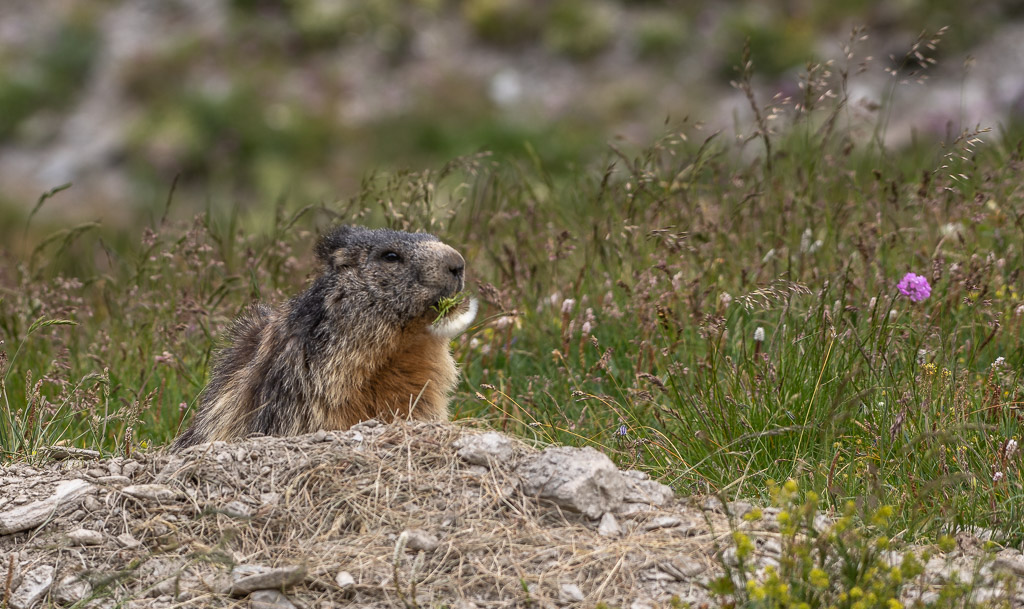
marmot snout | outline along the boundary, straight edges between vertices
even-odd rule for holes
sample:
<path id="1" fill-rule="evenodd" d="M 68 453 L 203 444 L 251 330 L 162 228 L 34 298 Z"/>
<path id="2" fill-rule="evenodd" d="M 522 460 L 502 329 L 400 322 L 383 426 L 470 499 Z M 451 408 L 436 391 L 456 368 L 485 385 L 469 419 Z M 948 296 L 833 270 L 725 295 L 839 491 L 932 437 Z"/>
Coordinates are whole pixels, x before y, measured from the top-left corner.
<path id="1" fill-rule="evenodd" d="M 190 427 L 173 444 L 175 450 L 208 440 L 224 440 L 253 434 L 291 435 L 323 429 L 345 429 L 362 420 L 406 418 L 437 420 L 447 419 L 449 398 L 459 374 L 447 342 L 467 328 L 475 315 L 476 302 L 468 298 L 438 321 L 437 304 L 464 289 L 465 261 L 456 250 L 428 234 L 341 226 L 324 236 L 314 248 L 322 269 L 308 290 L 278 308 L 256 305 L 236 321 L 229 334 L 227 346 L 217 355 L 209 384 L 200 397 L 198 411 Z"/>

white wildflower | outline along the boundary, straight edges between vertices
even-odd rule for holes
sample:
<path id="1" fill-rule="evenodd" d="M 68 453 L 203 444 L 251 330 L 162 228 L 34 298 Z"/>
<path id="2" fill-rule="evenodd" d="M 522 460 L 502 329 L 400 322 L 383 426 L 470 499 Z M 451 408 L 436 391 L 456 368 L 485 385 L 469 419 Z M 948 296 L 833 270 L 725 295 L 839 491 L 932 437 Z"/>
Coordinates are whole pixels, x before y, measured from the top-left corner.
<path id="1" fill-rule="evenodd" d="M 495 329 L 501 330 L 506 328 L 513 324 L 514 320 L 514 315 L 505 315 L 500 317 L 494 321 L 494 325 Z"/>
<path id="2" fill-rule="evenodd" d="M 728 292 L 722 292 L 719 297 L 719 301 L 723 307 L 728 307 L 731 302 L 732 302 L 733 298 Z"/>
<path id="3" fill-rule="evenodd" d="M 1012 459 L 1016 452 L 1018 448 L 1018 442 L 1014 439 L 1009 439 L 1006 443 L 1004 447 L 1004 457 L 1008 460 Z"/>
<path id="4" fill-rule="evenodd" d="M 991 367 L 993 370 L 1001 368 L 1005 362 L 1005 358 L 1003 356 L 999 356 L 992 362 Z"/>
<path id="5" fill-rule="evenodd" d="M 997 472 L 993 475 L 992 480 L 994 483 L 998 483 L 1002 480 L 1004 476 L 1003 472 L 999 471 L 1000 472 Z"/>
<path id="6" fill-rule="evenodd" d="M 945 223 L 940 229 L 940 231 L 943 236 L 952 236 L 957 233 L 962 233 L 964 230 L 964 226 L 960 223 Z"/>
<path id="7" fill-rule="evenodd" d="M 763 327 L 759 326 L 755 329 L 753 336 L 753 340 L 756 342 L 763 342 L 765 339 L 765 331 Z"/>
<path id="8" fill-rule="evenodd" d="M 583 336 L 588 336 L 593 329 L 596 323 L 596 319 L 592 308 L 588 307 L 585 312 L 584 321 L 581 327 L 581 332 Z"/>
<path id="9" fill-rule="evenodd" d="M 561 307 L 561 313 L 564 315 L 570 315 L 576 303 L 575 299 L 568 298 L 563 301 Z"/>

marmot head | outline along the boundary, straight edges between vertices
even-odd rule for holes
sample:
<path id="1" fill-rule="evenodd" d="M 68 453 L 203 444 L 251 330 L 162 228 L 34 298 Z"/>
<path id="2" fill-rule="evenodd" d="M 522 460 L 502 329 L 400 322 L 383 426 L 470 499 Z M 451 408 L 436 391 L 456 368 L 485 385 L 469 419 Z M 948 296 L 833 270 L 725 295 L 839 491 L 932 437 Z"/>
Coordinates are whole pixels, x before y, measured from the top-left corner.
<path id="1" fill-rule="evenodd" d="M 314 249 L 324 268 L 324 274 L 332 278 L 331 302 L 326 303 L 328 308 L 340 306 L 350 314 L 368 314 L 383 316 L 404 327 L 415 320 L 433 321 L 438 315 L 434 308 L 442 298 L 452 297 L 464 288 L 465 261 L 457 251 L 430 234 L 346 226 L 341 226 L 324 235 Z"/>

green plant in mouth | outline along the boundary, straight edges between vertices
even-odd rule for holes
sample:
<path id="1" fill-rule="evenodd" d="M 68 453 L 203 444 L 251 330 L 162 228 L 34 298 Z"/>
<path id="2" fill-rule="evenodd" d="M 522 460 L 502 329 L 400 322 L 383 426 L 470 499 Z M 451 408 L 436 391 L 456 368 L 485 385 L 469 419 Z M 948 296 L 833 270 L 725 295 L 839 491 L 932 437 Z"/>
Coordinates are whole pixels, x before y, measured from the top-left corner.
<path id="1" fill-rule="evenodd" d="M 437 316 L 433 322 L 435 325 L 448 316 L 453 311 L 459 307 L 465 300 L 466 296 L 464 292 L 460 292 L 450 297 L 443 297 L 434 305 L 431 308 L 439 314 Z"/>

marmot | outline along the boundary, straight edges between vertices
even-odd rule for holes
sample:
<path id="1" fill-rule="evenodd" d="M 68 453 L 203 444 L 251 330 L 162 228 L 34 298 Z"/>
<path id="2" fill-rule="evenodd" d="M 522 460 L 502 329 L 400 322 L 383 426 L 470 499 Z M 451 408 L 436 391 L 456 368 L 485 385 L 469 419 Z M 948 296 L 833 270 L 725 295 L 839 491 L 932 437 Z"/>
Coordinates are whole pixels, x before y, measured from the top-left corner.
<path id="1" fill-rule="evenodd" d="M 203 442 L 244 437 L 254 433 L 270 435 L 293 435 L 320 430 L 344 430 L 359 422 L 375 418 L 386 421 L 408 418 L 434 421 L 447 419 L 449 397 L 458 379 L 458 370 L 449 348 L 450 339 L 466 329 L 476 314 L 476 300 L 466 299 L 439 319 L 439 301 L 458 295 L 464 288 L 465 260 L 459 253 L 430 234 L 341 226 L 324 235 L 314 248 L 321 267 L 310 288 L 278 308 L 256 304 L 235 322 L 228 335 L 227 345 L 216 355 L 210 382 L 200 396 L 198 411 L 188 429 L 175 440 L 172 451 Z"/>

